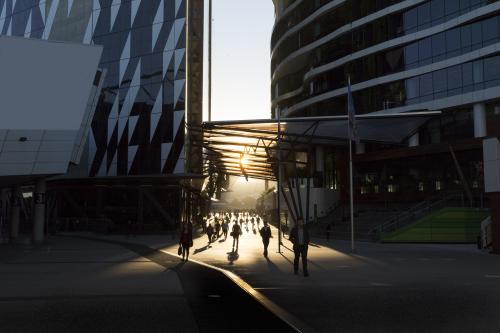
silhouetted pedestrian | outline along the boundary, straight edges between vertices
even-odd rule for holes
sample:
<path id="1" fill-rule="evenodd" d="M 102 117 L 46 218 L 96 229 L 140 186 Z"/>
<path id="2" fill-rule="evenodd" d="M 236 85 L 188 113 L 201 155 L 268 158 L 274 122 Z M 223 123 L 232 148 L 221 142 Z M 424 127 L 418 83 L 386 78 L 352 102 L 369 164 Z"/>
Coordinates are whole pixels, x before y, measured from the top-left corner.
<path id="1" fill-rule="evenodd" d="M 213 227 L 210 223 L 207 227 L 207 235 L 209 240 L 208 243 L 211 244 L 214 231 Z"/>
<path id="2" fill-rule="evenodd" d="M 303 272 L 305 277 L 309 276 L 308 272 L 307 261 L 308 243 L 309 245 L 310 239 L 309 234 L 307 228 L 304 228 L 303 219 L 298 217 L 296 225 L 292 229 L 290 233 L 290 240 L 293 244 L 294 256 L 295 254 L 294 263 L 294 273 L 298 275 L 298 268 L 300 256 L 302 256 Z"/>
<path id="3" fill-rule="evenodd" d="M 271 229 L 266 221 L 265 220 L 264 225 L 260 230 L 260 233 L 264 247 L 264 252 L 263 254 L 266 258 L 268 255 L 268 248 L 270 240 L 270 239 L 272 236 Z"/>
<path id="4" fill-rule="evenodd" d="M 330 222 L 326 227 L 325 232 L 326 238 L 328 242 L 330 239 L 331 232 L 332 226 Z"/>
<path id="5" fill-rule="evenodd" d="M 182 248 L 182 260 L 188 261 L 189 254 L 189 250 L 193 245 L 192 228 L 193 230 L 191 222 L 186 224 L 183 224 L 180 237 L 179 244 Z"/>
<path id="6" fill-rule="evenodd" d="M 229 222 L 227 220 L 223 222 L 222 227 L 222 231 L 224 236 L 224 240 L 228 239 L 227 238 L 229 226 Z"/>
<path id="7" fill-rule="evenodd" d="M 233 251 L 234 253 L 236 247 L 236 252 L 238 252 L 239 244 L 239 238 L 242 233 L 241 228 L 238 224 L 239 223 L 235 223 L 232 228 L 231 235 L 233 238 Z"/>
<path id="8" fill-rule="evenodd" d="M 217 240 L 220 236 L 221 229 L 221 225 L 218 218 L 217 220 L 216 218 L 215 227 L 215 237 Z"/>

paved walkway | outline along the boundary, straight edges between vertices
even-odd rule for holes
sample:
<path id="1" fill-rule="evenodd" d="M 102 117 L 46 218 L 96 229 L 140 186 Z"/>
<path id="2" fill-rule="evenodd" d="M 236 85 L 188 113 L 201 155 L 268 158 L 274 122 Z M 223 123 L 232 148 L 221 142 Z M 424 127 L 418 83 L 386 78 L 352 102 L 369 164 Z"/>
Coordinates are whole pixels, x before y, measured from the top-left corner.
<path id="1" fill-rule="evenodd" d="M 271 242 L 269 260 L 263 257 L 260 235 L 245 231 L 240 241 L 239 257 L 236 259 L 230 255 L 233 239 L 219 240 L 207 247 L 207 236 L 195 239 L 192 258 L 233 272 L 242 278 L 254 288 L 310 327 L 322 332 L 496 332 L 500 326 L 500 257 L 477 251 L 473 245 L 390 245 L 366 243 L 358 243 L 358 254 L 351 255 L 348 242 L 334 242 L 311 245 L 309 252 L 309 265 L 310 277 L 297 276 L 293 274 L 291 244 L 285 239 L 282 254 L 277 253 L 277 230 L 273 229 L 274 238 Z M 164 252 L 176 253 L 177 245 L 163 247 Z"/>
<path id="2" fill-rule="evenodd" d="M 179 258 L 156 250 L 148 246 L 127 239 L 98 241 L 88 239 L 79 234 L 79 238 L 59 237 L 52 238 L 47 244 L 39 247 L 19 246 L 0 246 L 0 332 L 236 332 L 260 332 L 264 321 L 269 329 L 278 332 L 293 332 L 289 325 L 280 319 L 221 272 L 198 264 L 180 262 Z M 250 314 L 259 320 L 242 321 L 241 314 Z M 165 239 L 148 237 L 148 242 L 153 243 L 161 239 L 165 244 Z"/>
<path id="3" fill-rule="evenodd" d="M 194 240 L 191 259 L 232 272 L 243 279 L 256 293 L 285 311 L 302 328 L 326 332 L 498 332 L 500 319 L 500 257 L 486 254 L 468 245 L 410 245 L 359 243 L 357 254 L 350 254 L 349 243 L 336 241 L 328 244 L 320 240 L 309 248 L 310 278 L 293 274 L 291 244 L 285 239 L 282 254 L 277 253 L 277 232 L 274 228 L 268 260 L 262 256 L 262 244 L 258 233 L 244 231 L 241 239 L 238 259 L 231 255 L 232 241 L 220 239 L 208 246 L 206 235 Z M 129 277 L 130 285 L 141 282 L 140 286 L 155 282 L 156 276 L 169 281 L 170 287 L 160 286 L 164 295 L 176 296 L 180 300 L 172 311 L 165 305 L 163 318 L 168 318 L 168 322 L 181 324 L 186 320 L 194 320 L 196 327 L 190 328 L 217 331 L 232 330 L 229 326 L 220 327 L 221 323 L 230 324 L 231 313 L 235 314 L 241 329 L 280 332 L 289 327 L 273 327 L 282 323 L 250 297 L 246 298 L 247 305 L 241 305 L 242 290 L 228 280 L 227 275 L 191 262 L 178 269 L 164 269 L 178 264 L 176 240 L 162 236 L 142 236 L 135 238 L 111 236 L 104 239 L 129 249 L 128 254 L 116 254 L 92 259 L 92 254 L 84 261 L 101 260 L 130 260 L 131 270 L 125 268 L 115 271 Z M 57 281 L 76 281 L 70 283 L 76 291 L 90 283 L 77 278 L 77 272 L 58 272 Z M 96 275 L 106 277 L 117 264 L 109 263 L 110 267 L 96 268 Z M 145 276 L 134 275 L 134 265 L 145 265 Z M 22 268 L 28 273 L 33 270 L 33 265 Z M 44 267 L 38 274 L 49 273 Z M 122 292 L 127 289 L 129 284 L 123 284 Z M 95 243 L 98 249 L 106 243 Z M 24 291 L 12 291 L 13 296 Z M 176 276 L 168 277 L 174 270 Z M 184 313 L 178 317 L 176 310 Z M 66 266 L 64 271 L 74 266 Z M 32 292 L 39 289 L 32 287 Z"/>

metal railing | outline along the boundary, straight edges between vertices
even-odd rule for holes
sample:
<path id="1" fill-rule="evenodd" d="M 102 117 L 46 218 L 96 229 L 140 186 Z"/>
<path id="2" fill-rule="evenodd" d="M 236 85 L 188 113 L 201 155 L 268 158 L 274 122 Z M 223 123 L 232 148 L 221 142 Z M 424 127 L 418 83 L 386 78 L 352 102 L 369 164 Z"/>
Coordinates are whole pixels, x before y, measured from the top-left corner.
<path id="1" fill-rule="evenodd" d="M 450 205 L 464 207 L 465 203 L 463 193 L 448 193 L 443 196 L 442 194 L 429 198 L 425 201 L 421 202 L 398 215 L 390 219 L 384 223 L 371 230 L 370 233 L 375 239 L 379 239 L 381 234 L 392 232 L 409 225 L 429 214 L 437 211 Z"/>

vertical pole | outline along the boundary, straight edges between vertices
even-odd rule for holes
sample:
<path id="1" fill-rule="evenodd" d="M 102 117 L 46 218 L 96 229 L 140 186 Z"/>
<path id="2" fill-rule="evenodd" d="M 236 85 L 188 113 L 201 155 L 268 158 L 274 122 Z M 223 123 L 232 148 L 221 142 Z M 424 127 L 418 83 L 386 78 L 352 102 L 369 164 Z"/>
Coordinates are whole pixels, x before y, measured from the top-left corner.
<path id="1" fill-rule="evenodd" d="M 44 239 L 45 218 L 46 202 L 46 183 L 45 179 L 41 179 L 36 182 L 35 187 L 33 198 L 35 203 L 34 209 L 33 224 L 33 241 L 36 243 L 41 243 Z"/>
<path id="2" fill-rule="evenodd" d="M 10 219 L 10 236 L 11 240 L 16 240 L 19 234 L 20 220 L 20 202 L 22 195 L 21 188 L 16 186 L 12 188 L 11 195 L 11 205 L 10 214 L 11 212 Z"/>
<path id="3" fill-rule="evenodd" d="M 277 207 L 278 213 L 277 211 L 278 219 L 278 253 L 281 253 L 282 236 L 281 227 L 280 212 L 281 214 L 281 202 L 280 197 L 281 199 L 280 190 L 282 181 L 281 158 L 281 119 L 280 110 L 276 110 L 278 111 L 278 166 L 278 170 L 277 193 Z"/>
<path id="4" fill-rule="evenodd" d="M 212 0 L 209 0 L 209 18 L 208 31 L 209 29 L 208 36 L 208 121 L 212 121 L 212 23 L 213 19 L 212 4 Z"/>
<path id="5" fill-rule="evenodd" d="M 354 220 L 353 199 L 353 175 L 352 154 L 352 140 L 349 140 L 349 159 L 350 181 L 350 213 L 351 235 L 351 249 L 354 253 L 355 252 L 355 248 L 354 229 Z"/>

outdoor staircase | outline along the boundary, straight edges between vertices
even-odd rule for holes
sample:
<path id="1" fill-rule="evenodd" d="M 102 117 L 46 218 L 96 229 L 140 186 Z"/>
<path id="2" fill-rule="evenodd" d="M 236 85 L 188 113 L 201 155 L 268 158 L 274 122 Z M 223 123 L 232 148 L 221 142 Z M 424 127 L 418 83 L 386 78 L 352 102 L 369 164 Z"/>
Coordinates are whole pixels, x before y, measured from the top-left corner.
<path id="1" fill-rule="evenodd" d="M 355 205 L 354 215 L 355 229 L 355 238 L 358 240 L 370 241 L 372 238 L 371 231 L 377 226 L 407 209 L 409 205 L 405 204 L 393 204 L 387 207 L 380 205 L 365 205 Z M 338 239 L 347 240 L 351 238 L 351 228 L 348 205 L 341 205 L 331 212 L 325 217 L 318 219 L 318 224 L 313 227 L 313 235 L 322 238 L 326 237 L 325 231 L 328 223 L 332 224 L 330 236 L 334 239 Z"/>
<path id="2" fill-rule="evenodd" d="M 369 232 L 370 238 L 374 240 L 379 240 L 382 234 L 390 233 L 412 224 L 430 214 L 438 211 L 446 207 L 464 207 L 465 204 L 463 194 L 460 192 L 446 192 L 444 193 L 440 193 L 412 206 L 398 214 L 386 220 L 382 223 L 373 227 Z"/>

